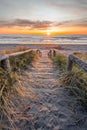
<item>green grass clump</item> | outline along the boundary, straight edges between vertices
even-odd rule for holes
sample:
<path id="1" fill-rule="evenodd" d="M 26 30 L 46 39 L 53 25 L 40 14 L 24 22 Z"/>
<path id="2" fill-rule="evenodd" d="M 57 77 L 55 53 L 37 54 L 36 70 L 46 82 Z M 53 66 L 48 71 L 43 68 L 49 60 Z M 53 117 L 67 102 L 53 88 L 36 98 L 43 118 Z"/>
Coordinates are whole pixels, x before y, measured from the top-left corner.
<path id="1" fill-rule="evenodd" d="M 60 79 L 62 86 L 66 86 L 64 87 L 69 89 L 71 94 L 75 95 L 77 98 L 78 99 L 81 101 L 83 105 L 87 107 L 87 74 L 77 67 L 73 67 L 73 70 L 71 72 L 67 72 L 63 73 L 62 77 Z"/>
<path id="2" fill-rule="evenodd" d="M 36 57 L 37 56 L 35 52 L 34 51 L 30 51 L 30 52 L 23 54 L 19 56 L 13 57 L 15 58 L 11 57 L 10 59 L 10 63 L 12 68 L 12 71 L 17 71 L 23 68 L 32 63 L 32 62 Z"/>
<path id="3" fill-rule="evenodd" d="M 60 54 L 52 58 L 54 62 L 60 71 L 61 72 L 59 78 L 59 79 L 61 86 L 63 86 L 69 90 L 70 92 L 70 94 L 75 95 L 78 100 L 80 100 L 83 105 L 87 108 L 87 74 L 80 68 L 76 65 L 74 63 L 72 71 L 68 72 L 67 70 L 66 72 L 67 60 L 67 59 L 64 55 Z M 79 55 L 78 57 L 80 58 L 80 57 L 82 58 L 82 54 L 76 53 L 75 54 L 76 56 Z M 87 57 L 85 56 L 83 56 L 84 59 L 86 59 Z M 83 55 L 86 55 L 87 53 L 85 54 Z"/>
<path id="4" fill-rule="evenodd" d="M 58 67 L 61 71 L 62 69 L 62 71 L 66 69 L 66 66 L 67 60 L 66 56 L 62 55 L 63 54 L 60 54 L 56 55 L 56 56 L 52 58 L 54 63 L 55 63 L 56 67 Z"/>

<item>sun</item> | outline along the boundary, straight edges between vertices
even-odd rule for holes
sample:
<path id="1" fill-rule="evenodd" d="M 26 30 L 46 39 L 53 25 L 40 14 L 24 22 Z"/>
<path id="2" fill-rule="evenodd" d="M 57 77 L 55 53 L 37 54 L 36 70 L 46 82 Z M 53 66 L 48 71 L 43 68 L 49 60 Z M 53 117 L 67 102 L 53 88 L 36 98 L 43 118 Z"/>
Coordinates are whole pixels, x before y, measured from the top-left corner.
<path id="1" fill-rule="evenodd" d="M 50 36 L 52 34 L 50 33 L 52 32 L 48 31 L 46 32 L 47 36 Z"/>
<path id="2" fill-rule="evenodd" d="M 47 32 L 48 37 L 51 33 L 49 32 Z"/>
<path id="3" fill-rule="evenodd" d="M 59 30 L 55 27 L 54 26 L 50 27 L 47 31 L 46 29 L 45 33 L 48 37 L 49 36 L 50 36 L 57 32 Z"/>

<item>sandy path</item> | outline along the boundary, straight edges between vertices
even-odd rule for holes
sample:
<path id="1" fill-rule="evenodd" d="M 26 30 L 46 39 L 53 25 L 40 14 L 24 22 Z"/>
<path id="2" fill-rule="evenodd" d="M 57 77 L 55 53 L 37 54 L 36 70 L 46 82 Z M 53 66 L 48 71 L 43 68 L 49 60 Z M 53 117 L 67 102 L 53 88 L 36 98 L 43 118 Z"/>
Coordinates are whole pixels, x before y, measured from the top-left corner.
<path id="1" fill-rule="evenodd" d="M 87 114 L 81 105 L 77 101 L 75 97 L 69 95 L 69 94 L 68 90 L 67 90 L 62 87 L 58 86 L 58 79 L 57 74 L 58 76 L 58 71 L 57 71 L 52 63 L 52 61 L 48 58 L 47 54 L 47 50 L 43 50 L 42 52 L 42 56 L 33 66 L 24 76 L 26 82 L 24 82 L 24 84 L 27 88 L 29 91 L 31 95 L 31 99 L 30 97 L 28 101 L 27 99 L 27 107 L 24 107 L 27 109 L 22 108 L 23 110 L 24 115 L 29 119 L 22 122 L 20 122 L 19 126 L 21 130 L 87 130 Z"/>

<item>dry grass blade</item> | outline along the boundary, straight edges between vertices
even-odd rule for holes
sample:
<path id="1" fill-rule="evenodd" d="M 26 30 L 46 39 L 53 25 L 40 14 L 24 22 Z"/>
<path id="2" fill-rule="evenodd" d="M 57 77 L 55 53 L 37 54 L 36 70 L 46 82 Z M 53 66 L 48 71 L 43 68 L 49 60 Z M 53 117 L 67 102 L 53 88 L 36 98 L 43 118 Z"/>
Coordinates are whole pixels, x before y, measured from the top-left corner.
<path id="1" fill-rule="evenodd" d="M 60 81 L 61 86 L 66 86 L 64 87 L 69 89 L 71 94 L 75 95 L 77 98 L 78 99 L 83 103 L 83 105 L 87 107 L 87 74 L 84 72 L 78 67 L 74 65 L 73 70 L 69 72 L 66 71 L 66 66 L 67 58 L 63 55 L 62 54 L 60 55 L 60 54 L 55 57 L 53 57 L 53 61 L 55 62 L 57 67 L 61 70 L 61 74 L 59 79 Z M 77 57 L 81 58 L 85 60 L 87 60 L 87 53 L 82 54 L 80 53 L 76 53 L 73 55 L 79 56 Z"/>
<path id="2" fill-rule="evenodd" d="M 11 72 L 9 73 L 1 68 L 0 69 L 0 122 L 2 122 L 2 127 L 0 127 L 0 129 L 10 129 L 14 130 L 17 129 L 16 124 L 14 123 L 18 122 L 19 119 L 23 119 L 26 117 L 24 117 L 20 114 L 17 113 L 21 113 L 18 107 L 19 102 L 21 102 L 22 95 L 24 97 L 26 94 L 26 89 L 22 89 L 23 86 L 22 85 L 20 79 L 20 74 L 22 74 L 18 72 L 20 72 L 28 65 L 29 65 L 33 62 L 36 57 L 37 57 L 36 52 L 32 51 L 30 51 L 30 52 L 14 58 L 10 58 L 11 68 L 12 66 Z M 19 118 L 18 116 L 19 114 Z M 7 123 L 7 127 L 6 125 Z M 11 127 L 8 127 L 9 126 Z"/>

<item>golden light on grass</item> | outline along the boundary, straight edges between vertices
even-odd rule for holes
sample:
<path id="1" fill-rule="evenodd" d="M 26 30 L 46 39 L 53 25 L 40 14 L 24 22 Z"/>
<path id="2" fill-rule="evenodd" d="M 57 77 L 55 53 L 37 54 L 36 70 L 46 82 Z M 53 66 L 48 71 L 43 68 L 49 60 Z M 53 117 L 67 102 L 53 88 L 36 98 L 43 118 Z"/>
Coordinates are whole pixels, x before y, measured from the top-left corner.
<path id="1" fill-rule="evenodd" d="M 51 58 L 55 64 L 58 68 L 61 74 L 59 80 L 60 80 L 59 82 L 61 85 L 62 86 L 66 87 L 67 90 L 68 88 L 71 95 L 75 95 L 75 98 L 79 99 L 79 100 L 83 106 L 85 106 L 86 109 L 87 107 L 87 74 L 81 69 L 77 66 L 74 66 L 71 72 L 67 72 L 66 69 L 67 61 L 67 57 L 65 55 L 58 53 L 56 56 L 52 57 Z M 86 62 L 87 60 L 87 53 L 83 53 L 75 52 L 74 55 L 78 56 L 78 57 Z"/>
<path id="2" fill-rule="evenodd" d="M 11 130 L 16 130 L 18 129 L 16 123 L 25 118 L 21 113 L 20 115 L 20 107 L 23 107 L 24 105 L 23 99 L 26 98 L 30 99 L 31 98 L 35 98 L 33 97 L 37 98 L 34 96 L 30 95 L 24 86 L 23 82 L 24 80 L 22 78 L 22 73 L 20 73 L 22 69 L 28 66 L 26 65 L 29 65 L 36 60 L 37 56 L 38 56 L 36 52 L 31 50 L 30 52 L 22 55 L 16 56 L 15 58 L 11 57 L 9 58 L 11 67 L 11 72 L 9 73 L 2 68 L 0 66 L 0 130 L 4 129 L 6 128 L 7 130 L 9 125 Z M 13 50 L 9 50 L 7 53 L 9 53 L 13 51 L 13 52 L 16 51 L 16 52 L 20 50 L 21 51 L 26 49 L 25 47 L 21 47 L 20 49 L 20 47 Z M 31 92 L 33 91 L 29 89 L 29 92 Z M 27 117 L 26 119 L 28 120 Z M 26 104 L 25 105 L 26 107 Z"/>

